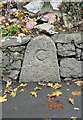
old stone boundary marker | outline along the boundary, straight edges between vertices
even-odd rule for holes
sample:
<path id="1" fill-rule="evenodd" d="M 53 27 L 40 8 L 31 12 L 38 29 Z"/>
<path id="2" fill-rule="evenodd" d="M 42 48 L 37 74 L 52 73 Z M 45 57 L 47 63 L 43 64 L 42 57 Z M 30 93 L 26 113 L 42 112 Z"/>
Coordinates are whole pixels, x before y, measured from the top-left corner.
<path id="1" fill-rule="evenodd" d="M 32 39 L 29 43 L 26 50 L 24 59 L 23 63 L 20 77 L 20 81 L 28 82 L 29 81 L 49 81 L 56 82 L 60 81 L 59 70 L 57 56 L 56 51 L 56 47 L 54 43 L 51 38 L 48 37 L 44 35 L 43 36 L 39 36 Z"/>

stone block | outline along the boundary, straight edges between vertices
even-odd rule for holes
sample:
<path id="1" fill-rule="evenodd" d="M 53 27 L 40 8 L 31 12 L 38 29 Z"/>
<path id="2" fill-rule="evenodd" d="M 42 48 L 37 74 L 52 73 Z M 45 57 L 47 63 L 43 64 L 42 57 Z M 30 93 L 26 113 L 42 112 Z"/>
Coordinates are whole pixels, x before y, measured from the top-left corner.
<path id="1" fill-rule="evenodd" d="M 60 81 L 59 70 L 57 58 L 56 49 L 54 42 L 48 37 L 44 35 L 40 36 L 39 36 L 32 39 L 31 42 L 29 42 L 27 47 L 23 63 L 20 77 L 20 81 L 28 82 L 29 81 L 35 81 L 33 82 L 37 81 L 39 82 L 40 81 L 49 81 L 58 82 Z"/>

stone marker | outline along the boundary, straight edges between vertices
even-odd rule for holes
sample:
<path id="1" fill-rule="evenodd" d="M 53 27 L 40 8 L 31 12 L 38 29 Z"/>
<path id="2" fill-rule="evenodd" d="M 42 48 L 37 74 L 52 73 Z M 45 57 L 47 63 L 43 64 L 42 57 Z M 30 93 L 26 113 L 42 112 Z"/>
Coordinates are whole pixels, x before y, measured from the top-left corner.
<path id="1" fill-rule="evenodd" d="M 24 82 L 33 81 L 47 81 L 58 82 L 60 81 L 59 70 L 57 59 L 56 48 L 54 42 L 48 37 L 44 35 L 40 36 L 39 36 L 32 39 L 31 42 L 29 42 L 27 47 L 25 55 L 24 60 L 22 67 L 21 73 L 20 76 L 20 81 Z"/>

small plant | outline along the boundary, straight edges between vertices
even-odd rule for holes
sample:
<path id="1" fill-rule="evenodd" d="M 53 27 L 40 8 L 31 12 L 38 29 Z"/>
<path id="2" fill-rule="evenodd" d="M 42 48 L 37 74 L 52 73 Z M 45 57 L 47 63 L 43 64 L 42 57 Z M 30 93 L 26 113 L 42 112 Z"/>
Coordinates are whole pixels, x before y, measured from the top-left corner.
<path id="1" fill-rule="evenodd" d="M 12 24 L 14 25 L 5 26 L 7 27 L 3 26 L 1 28 L 1 32 L 2 36 L 13 35 L 17 33 L 18 29 L 18 25 L 16 24 Z"/>

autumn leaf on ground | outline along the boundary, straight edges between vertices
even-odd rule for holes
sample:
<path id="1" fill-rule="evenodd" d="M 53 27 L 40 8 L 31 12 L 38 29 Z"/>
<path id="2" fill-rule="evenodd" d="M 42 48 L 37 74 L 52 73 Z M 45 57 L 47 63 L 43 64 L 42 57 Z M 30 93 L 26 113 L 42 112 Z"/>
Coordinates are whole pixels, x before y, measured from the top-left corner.
<path id="1" fill-rule="evenodd" d="M 0 102 L 6 102 L 7 100 L 7 95 L 3 95 L 5 96 L 0 96 Z"/>
<path id="2" fill-rule="evenodd" d="M 58 91 L 54 91 L 53 93 L 46 95 L 49 97 L 54 97 L 59 96 L 63 93 L 61 91 L 57 90 Z"/>
<path id="3" fill-rule="evenodd" d="M 11 92 L 10 96 L 12 97 L 16 97 L 17 93 L 17 88 L 16 88 Z"/>
<path id="4" fill-rule="evenodd" d="M 81 94 L 81 92 L 79 91 L 72 91 L 71 94 L 75 96 L 80 96 Z"/>
<path id="5" fill-rule="evenodd" d="M 75 82 L 74 83 L 79 86 L 83 86 L 83 81 L 80 80 Z"/>
<path id="6" fill-rule="evenodd" d="M 43 83 L 39 82 L 38 85 L 42 86 L 46 86 L 46 83 L 41 82 Z"/>
<path id="7" fill-rule="evenodd" d="M 35 96 L 33 97 L 37 97 L 37 92 L 33 91 L 29 93 L 31 94 L 29 95 Z"/>
<path id="8" fill-rule="evenodd" d="M 22 89 L 21 88 L 20 92 L 24 92 L 26 90 Z"/>
<path id="9" fill-rule="evenodd" d="M 6 82 L 6 87 L 9 87 L 12 83 L 12 81 L 6 81 L 7 83 Z"/>
<path id="10" fill-rule="evenodd" d="M 54 97 L 51 98 L 50 97 L 46 103 L 46 106 L 51 110 L 53 110 L 57 108 L 60 110 L 63 110 L 64 108 L 63 104 L 59 101 L 56 101 Z"/>
<path id="11" fill-rule="evenodd" d="M 71 103 L 73 106 L 75 103 L 75 99 L 70 98 L 68 99 L 69 103 Z"/>
<path id="12" fill-rule="evenodd" d="M 34 91 L 38 90 L 42 90 L 41 89 L 40 87 L 36 87 L 35 86 Z"/>
<path id="13" fill-rule="evenodd" d="M 29 84 L 26 83 L 22 83 L 17 87 L 25 87 Z"/>
<path id="14" fill-rule="evenodd" d="M 4 92 L 4 94 L 12 92 L 13 88 L 12 90 L 12 87 L 6 87 L 3 92 Z"/>
<path id="15" fill-rule="evenodd" d="M 62 85 L 58 83 L 56 83 L 56 84 L 52 86 L 52 88 L 57 89 L 62 87 Z"/>
<path id="16" fill-rule="evenodd" d="M 72 115 L 71 120 L 76 120 L 77 117 L 73 116 Z"/>
<path id="17" fill-rule="evenodd" d="M 48 82 L 47 87 L 53 87 L 53 83 L 49 83 Z"/>

